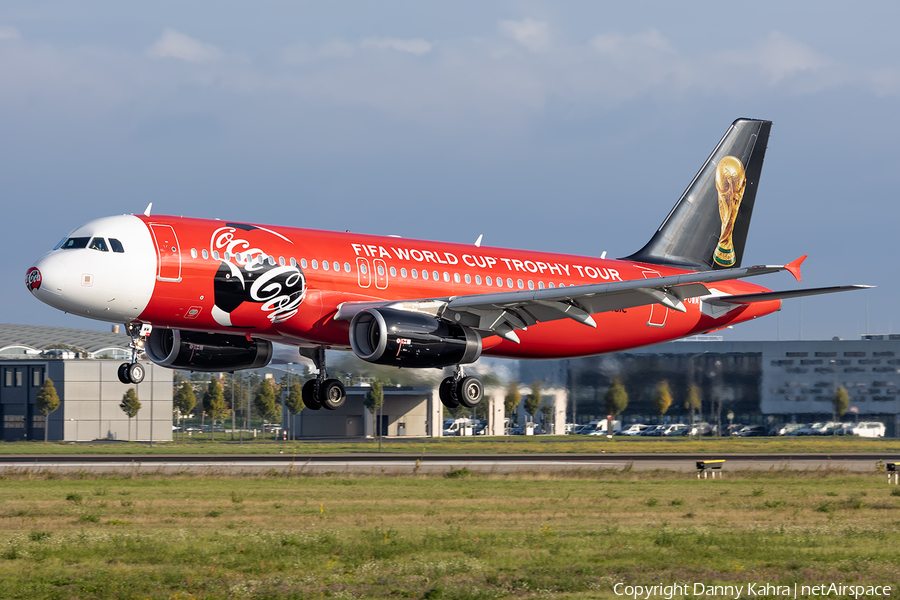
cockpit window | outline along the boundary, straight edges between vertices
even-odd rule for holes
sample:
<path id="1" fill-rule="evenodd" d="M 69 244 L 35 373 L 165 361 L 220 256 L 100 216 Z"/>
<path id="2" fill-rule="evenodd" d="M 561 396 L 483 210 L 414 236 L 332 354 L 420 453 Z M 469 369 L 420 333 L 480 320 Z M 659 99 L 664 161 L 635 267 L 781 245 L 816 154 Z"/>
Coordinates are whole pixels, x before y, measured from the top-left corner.
<path id="1" fill-rule="evenodd" d="M 90 241 L 89 248 L 92 249 L 107 252 L 108 248 L 105 239 L 101 237 L 95 237 Z"/>
<path id="2" fill-rule="evenodd" d="M 71 237 L 66 240 L 60 247 L 62 249 L 79 249 L 86 248 L 88 243 L 90 239 L 89 237 Z"/>
<path id="3" fill-rule="evenodd" d="M 124 247 L 120 241 L 114 238 L 109 238 L 109 242 L 113 252 L 120 253 L 124 253 Z"/>

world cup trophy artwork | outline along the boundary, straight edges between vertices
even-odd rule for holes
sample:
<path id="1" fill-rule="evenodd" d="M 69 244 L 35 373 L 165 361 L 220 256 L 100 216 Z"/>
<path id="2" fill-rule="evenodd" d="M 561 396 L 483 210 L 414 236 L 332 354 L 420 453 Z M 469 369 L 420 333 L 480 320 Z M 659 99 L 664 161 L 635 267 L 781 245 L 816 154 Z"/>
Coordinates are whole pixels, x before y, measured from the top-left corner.
<path id="1" fill-rule="evenodd" d="M 721 234 L 714 255 L 715 264 L 724 267 L 730 267 L 737 263 L 733 244 L 733 231 L 746 185 L 746 180 L 744 167 L 738 158 L 731 156 L 726 156 L 717 164 L 715 181 L 718 194 L 718 203 L 721 222 Z"/>

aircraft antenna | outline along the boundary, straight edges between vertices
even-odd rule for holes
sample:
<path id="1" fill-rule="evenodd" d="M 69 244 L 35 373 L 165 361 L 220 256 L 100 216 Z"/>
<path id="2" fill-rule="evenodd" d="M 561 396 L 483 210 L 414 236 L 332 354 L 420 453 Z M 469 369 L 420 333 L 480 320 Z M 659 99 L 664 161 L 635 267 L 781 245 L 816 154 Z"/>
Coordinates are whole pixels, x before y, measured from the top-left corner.
<path id="1" fill-rule="evenodd" d="M 153 202 L 149 203 L 147 207 L 143 213 L 145 216 L 149 217 L 151 213 L 152 203 Z"/>
<path id="2" fill-rule="evenodd" d="M 476 247 L 480 247 L 483 238 L 483 234 L 480 234 L 474 244 Z"/>

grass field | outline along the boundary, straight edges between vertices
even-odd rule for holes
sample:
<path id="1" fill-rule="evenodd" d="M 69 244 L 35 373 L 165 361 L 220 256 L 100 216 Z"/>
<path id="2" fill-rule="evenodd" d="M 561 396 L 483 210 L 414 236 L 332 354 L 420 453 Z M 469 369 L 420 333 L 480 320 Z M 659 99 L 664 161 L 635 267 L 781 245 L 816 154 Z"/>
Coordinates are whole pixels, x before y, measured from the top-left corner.
<path id="1" fill-rule="evenodd" d="M 159 477 L 9 475 L 0 480 L 0 598 L 106 599 L 111 598 L 189 599 L 236 598 L 451 598 L 622 598 L 613 593 L 614 584 L 647 585 L 680 583 L 712 585 L 876 584 L 892 586 L 892 597 L 900 597 L 900 488 L 888 485 L 882 475 L 855 475 L 839 471 L 811 474 L 784 472 L 727 474 L 726 479 L 702 481 L 670 473 L 592 472 L 551 475 L 480 476 L 457 470 L 445 476 L 377 477 L 353 476 Z"/>
<path id="2" fill-rule="evenodd" d="M 619 437 L 609 440 L 598 437 L 572 436 L 506 436 L 498 438 L 451 438 L 383 439 L 381 451 L 391 453 L 494 453 L 498 454 L 563 453 L 712 453 L 868 453 L 900 454 L 900 439 L 869 439 L 854 437 L 821 437 L 699 438 L 656 439 Z M 184 442 L 155 443 L 152 449 L 147 443 L 125 442 L 70 443 L 16 442 L 0 442 L 0 457 L 5 454 L 206 454 L 217 453 L 248 454 L 285 452 L 301 454 L 374 452 L 378 450 L 378 442 L 373 440 L 361 442 L 324 442 L 318 441 L 280 442 L 269 439 L 245 440 L 243 444 L 231 440 L 231 433 L 217 433 L 214 443 L 207 436 L 196 435 Z"/>

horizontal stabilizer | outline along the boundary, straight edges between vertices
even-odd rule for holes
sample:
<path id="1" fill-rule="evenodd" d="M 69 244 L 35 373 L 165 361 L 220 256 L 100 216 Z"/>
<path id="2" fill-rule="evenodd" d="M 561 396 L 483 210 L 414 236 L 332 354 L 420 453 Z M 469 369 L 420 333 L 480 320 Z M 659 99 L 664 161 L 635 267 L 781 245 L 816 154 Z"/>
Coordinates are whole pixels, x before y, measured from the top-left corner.
<path id="1" fill-rule="evenodd" d="M 860 285 L 851 285 L 847 286 L 838 286 L 774 292 L 715 297 L 707 302 L 718 302 L 732 304 L 746 304 L 763 301 L 777 300 L 816 295 L 872 288 L 876 286 Z"/>

